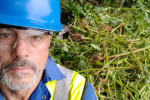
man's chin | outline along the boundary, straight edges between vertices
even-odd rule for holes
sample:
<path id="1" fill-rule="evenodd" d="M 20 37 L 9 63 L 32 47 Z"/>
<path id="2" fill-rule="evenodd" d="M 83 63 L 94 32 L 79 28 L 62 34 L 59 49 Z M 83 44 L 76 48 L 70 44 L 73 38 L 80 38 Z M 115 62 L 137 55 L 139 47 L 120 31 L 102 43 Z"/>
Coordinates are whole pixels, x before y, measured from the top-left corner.
<path id="1" fill-rule="evenodd" d="M 39 76 L 35 74 L 34 76 L 26 77 L 26 75 L 21 73 L 17 73 L 15 77 L 13 76 L 15 75 L 9 76 L 8 76 L 5 74 L 1 79 L 1 83 L 5 85 L 11 90 L 24 90 L 30 88 L 36 81 L 38 77 Z"/>
<path id="2" fill-rule="evenodd" d="M 34 84 L 29 83 L 31 82 L 21 81 L 16 81 L 18 82 L 14 81 L 16 82 L 9 82 L 12 84 L 6 84 L 8 85 L 4 84 L 11 90 L 24 90 L 29 88 Z"/>
<path id="3" fill-rule="evenodd" d="M 12 73 L 10 74 L 11 78 L 15 80 L 15 79 L 26 80 L 32 80 L 30 78 L 34 77 L 35 74 L 31 73 L 33 74 L 25 72 L 18 72 L 16 73 Z"/>

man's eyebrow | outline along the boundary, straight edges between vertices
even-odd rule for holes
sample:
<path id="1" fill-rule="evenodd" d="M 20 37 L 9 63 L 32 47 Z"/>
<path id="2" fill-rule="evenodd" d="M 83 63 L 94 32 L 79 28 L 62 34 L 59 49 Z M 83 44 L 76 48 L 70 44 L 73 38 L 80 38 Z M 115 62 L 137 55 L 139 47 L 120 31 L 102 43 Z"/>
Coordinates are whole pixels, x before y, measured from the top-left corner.
<path id="1" fill-rule="evenodd" d="M 37 30 L 31 29 L 33 30 L 27 30 L 26 33 L 31 36 L 37 35 L 48 34 L 49 34 L 48 31 L 41 30 Z"/>
<path id="2" fill-rule="evenodd" d="M 6 31 L 11 31 L 16 32 L 11 28 L 1 28 L 0 26 L 0 29 L 4 29 Z"/>

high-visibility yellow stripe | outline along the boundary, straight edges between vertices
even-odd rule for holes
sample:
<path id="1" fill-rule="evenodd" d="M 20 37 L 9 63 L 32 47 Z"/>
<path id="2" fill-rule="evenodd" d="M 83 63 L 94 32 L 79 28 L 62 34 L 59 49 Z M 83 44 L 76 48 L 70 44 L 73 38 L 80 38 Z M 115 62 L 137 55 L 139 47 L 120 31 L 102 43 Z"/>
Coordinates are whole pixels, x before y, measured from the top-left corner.
<path id="1" fill-rule="evenodd" d="M 77 73 L 77 72 L 74 71 L 71 82 L 69 90 L 69 100 L 80 100 L 81 98 L 84 87 L 85 82 L 85 78 Z"/>
<path id="2" fill-rule="evenodd" d="M 52 80 L 54 81 L 50 81 L 46 83 L 46 87 L 47 87 L 51 94 L 51 99 L 49 100 L 54 100 L 54 94 L 55 90 L 56 80 Z"/>
<path id="3" fill-rule="evenodd" d="M 74 70 L 72 77 L 70 85 L 69 90 L 68 100 L 80 100 L 81 98 L 84 87 L 85 82 L 85 78 L 76 72 Z M 51 99 L 49 100 L 54 100 L 54 91 L 55 93 L 56 80 L 52 81 L 50 81 L 46 83 L 46 87 L 47 87 L 51 94 Z M 65 89 L 64 90 L 65 92 Z"/>

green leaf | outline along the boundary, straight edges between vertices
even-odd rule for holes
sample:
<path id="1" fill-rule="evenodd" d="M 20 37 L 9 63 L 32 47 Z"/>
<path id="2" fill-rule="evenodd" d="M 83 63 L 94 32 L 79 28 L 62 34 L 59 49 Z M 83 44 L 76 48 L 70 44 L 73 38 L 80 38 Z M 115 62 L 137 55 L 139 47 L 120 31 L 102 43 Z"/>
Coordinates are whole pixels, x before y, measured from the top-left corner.
<path id="1" fill-rule="evenodd" d="M 102 9 L 98 6 L 94 6 L 93 8 L 96 13 L 96 11 L 100 12 L 101 10 Z"/>
<path id="2" fill-rule="evenodd" d="M 99 61 L 95 61 L 95 64 L 98 65 L 103 66 L 105 64 Z"/>
<path id="3" fill-rule="evenodd" d="M 100 51 L 100 47 L 98 45 L 92 44 L 91 45 L 92 47 L 97 50 Z"/>
<path id="4" fill-rule="evenodd" d="M 64 51 L 68 52 L 68 49 L 67 45 L 64 45 L 63 48 Z"/>
<path id="5" fill-rule="evenodd" d="M 94 76 L 92 74 L 88 74 L 87 77 L 88 83 L 89 81 L 92 85 L 94 82 Z"/>
<path id="6" fill-rule="evenodd" d="M 141 44 L 137 46 L 140 48 L 143 48 L 147 46 L 147 42 L 146 44 L 145 41 Z"/>
<path id="7" fill-rule="evenodd" d="M 83 4 L 83 0 L 79 0 L 81 4 Z"/>
<path id="8" fill-rule="evenodd" d="M 80 67 L 85 67 L 86 66 L 86 62 L 84 60 L 80 60 L 79 64 L 77 65 Z"/>

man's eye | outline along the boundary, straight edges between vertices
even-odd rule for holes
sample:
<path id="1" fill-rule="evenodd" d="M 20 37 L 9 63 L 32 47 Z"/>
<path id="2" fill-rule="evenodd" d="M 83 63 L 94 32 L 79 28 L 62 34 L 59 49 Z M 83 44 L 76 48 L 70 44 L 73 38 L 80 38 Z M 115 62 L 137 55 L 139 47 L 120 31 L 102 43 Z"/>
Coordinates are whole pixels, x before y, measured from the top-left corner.
<path id="1" fill-rule="evenodd" d="M 12 36 L 8 33 L 0 33 L 0 37 L 3 38 L 10 38 Z"/>
<path id="2" fill-rule="evenodd" d="M 31 37 L 33 38 L 31 39 L 36 40 L 41 40 L 41 37 L 37 35 Z"/>

